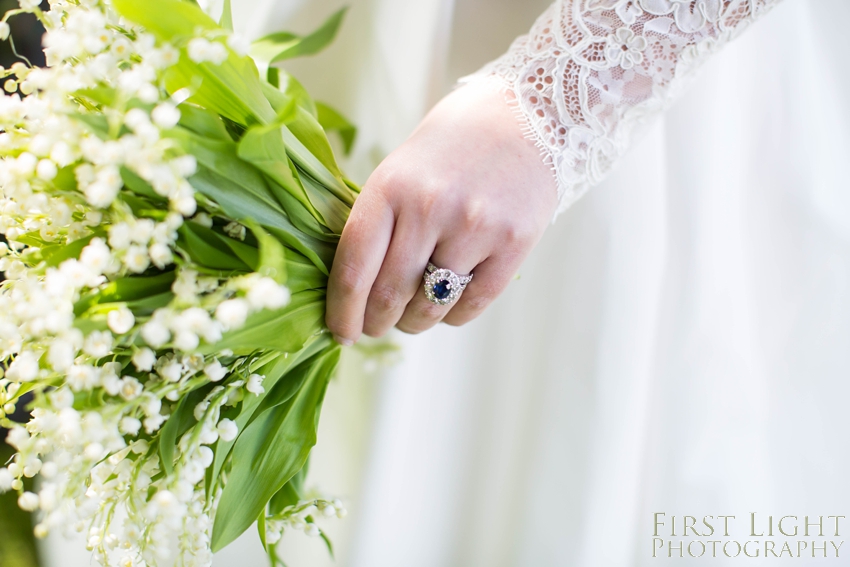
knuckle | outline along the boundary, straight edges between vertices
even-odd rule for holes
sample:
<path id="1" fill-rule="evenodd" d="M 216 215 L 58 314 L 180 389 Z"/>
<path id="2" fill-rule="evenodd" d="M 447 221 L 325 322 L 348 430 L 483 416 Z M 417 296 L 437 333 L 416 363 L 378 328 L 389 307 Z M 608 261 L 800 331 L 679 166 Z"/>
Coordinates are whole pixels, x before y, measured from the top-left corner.
<path id="1" fill-rule="evenodd" d="M 369 302 L 370 306 L 382 313 L 391 312 L 397 309 L 404 299 L 397 287 L 381 284 L 376 284 L 372 289 L 370 293 Z"/>
<path id="2" fill-rule="evenodd" d="M 342 294 L 348 296 L 357 295 L 365 291 L 367 284 L 366 279 L 362 271 L 347 263 L 341 263 L 333 267 L 335 284 Z"/>
<path id="3" fill-rule="evenodd" d="M 489 232 L 493 224 L 493 216 L 487 212 L 486 203 L 479 200 L 464 203 L 460 216 L 459 225 L 465 232 L 476 233 L 480 233 Z"/>
<path id="4" fill-rule="evenodd" d="M 505 247 L 514 249 L 519 248 L 525 248 L 533 242 L 534 236 L 534 232 L 522 223 L 510 221 L 502 226 L 500 230 L 502 241 Z"/>
<path id="5" fill-rule="evenodd" d="M 443 205 L 443 201 L 441 198 L 441 194 L 440 190 L 434 187 L 423 186 L 417 193 L 414 208 L 415 213 L 421 218 L 434 218 Z"/>
<path id="6" fill-rule="evenodd" d="M 414 308 L 414 318 L 428 322 L 434 322 L 440 319 L 444 316 L 444 307 L 433 304 L 429 302 L 421 302 Z"/>
<path id="7" fill-rule="evenodd" d="M 388 329 L 384 326 L 383 326 L 368 322 L 368 320 L 364 325 L 363 334 L 373 338 L 381 338 L 387 333 Z"/>
<path id="8" fill-rule="evenodd" d="M 475 289 L 466 297 L 466 310 L 470 311 L 474 313 L 479 313 L 485 309 L 498 297 L 500 290 L 494 286 L 483 283 Z"/>

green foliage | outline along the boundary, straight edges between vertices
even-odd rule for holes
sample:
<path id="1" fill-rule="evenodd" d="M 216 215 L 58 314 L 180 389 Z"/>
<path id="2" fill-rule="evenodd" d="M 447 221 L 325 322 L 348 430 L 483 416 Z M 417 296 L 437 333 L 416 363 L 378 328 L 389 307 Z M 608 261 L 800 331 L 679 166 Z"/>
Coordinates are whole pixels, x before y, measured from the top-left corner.
<path id="1" fill-rule="evenodd" d="M 334 131 L 338 133 L 343 142 L 344 150 L 346 154 L 350 153 L 357 133 L 357 129 L 352 123 L 336 110 L 325 104 L 318 102 L 316 103 L 317 115 L 317 119 L 319 123 L 325 131 Z"/>
<path id="2" fill-rule="evenodd" d="M 33 536 L 31 515 L 19 509 L 17 502 L 17 493 L 13 491 L 0 495 L 0 566 L 5 567 L 38 567 L 39 563 L 35 540 Z M 0 440 L 0 464 L 5 464 L 15 451 L 4 442 Z M 5 431 L 0 428 L 0 437 L 5 437 Z"/>
<path id="3" fill-rule="evenodd" d="M 285 401 L 262 412 L 239 437 L 233 449 L 232 468 L 220 502 L 213 531 L 212 547 L 215 552 L 233 541 L 253 523 L 272 497 L 305 465 L 310 450 L 316 442 L 316 433 L 321 406 L 329 379 L 339 360 L 340 350 L 334 345 L 291 371 L 290 382 L 298 385 L 297 391 Z"/>
<path id="4" fill-rule="evenodd" d="M 316 54 L 326 48 L 335 38 L 348 8 L 343 8 L 326 20 L 317 30 L 306 36 L 301 37 L 288 32 L 278 32 L 263 37 L 255 41 L 250 54 L 257 59 L 274 64 L 291 58 Z"/>
<path id="5" fill-rule="evenodd" d="M 201 344 L 199 354 L 245 356 L 254 360 L 249 371 L 263 375 L 264 394 L 247 394 L 221 413 L 236 423 L 239 433 L 235 439 L 216 443 L 213 464 L 207 472 L 207 494 L 223 479 L 227 479 L 215 517 L 213 550 L 224 548 L 259 518 L 261 535 L 267 509 L 273 513 L 301 499 L 308 455 L 316 440 L 316 428 L 325 391 L 341 352 L 324 330 L 325 288 L 336 245 L 358 191 L 340 171 L 326 132 L 336 132 L 349 152 L 357 130 L 337 111 L 313 100 L 299 82 L 282 70 L 271 68 L 265 81 L 253 60 L 227 48 L 227 59 L 220 65 L 193 62 L 188 56 L 187 43 L 201 32 L 221 43 L 233 25 L 231 0 L 225 1 L 220 25 L 203 13 L 195 3 L 182 0 L 112 0 L 120 14 L 180 50 L 179 62 L 168 72 L 164 85 L 171 94 L 181 91 L 180 123 L 165 134 L 181 149 L 197 158 L 197 172 L 189 181 L 203 204 L 217 215 L 241 223 L 250 230 L 242 240 L 226 234 L 220 218 L 211 227 L 191 220 L 180 227 L 178 242 L 181 263 L 203 273 L 225 277 L 257 271 L 290 288 L 291 300 L 284 308 L 253 313 L 243 327 L 226 333 L 217 344 Z M 170 299 L 174 271 L 117 280 L 77 303 L 76 312 L 93 313 L 115 302 L 130 305 L 137 316 L 147 316 Z M 316 54 L 335 38 L 345 14 L 345 8 L 329 18 L 320 28 L 305 36 L 282 32 L 262 38 L 253 44 L 252 56 L 274 65 L 292 57 Z M 194 409 L 208 391 L 207 384 L 201 384 L 179 402 L 155 440 L 165 474 L 173 472 L 179 438 L 196 424 Z M 128 192 L 121 198 L 137 215 L 155 217 L 164 201 L 149 184 L 126 169 L 121 175 Z M 77 255 L 88 241 L 52 248 L 46 245 L 41 251 L 50 266 Z M 80 93 L 81 105 L 109 104 L 114 93 L 98 90 Z M 108 124 L 96 114 L 81 114 L 80 120 L 100 136 L 108 135 Z"/>

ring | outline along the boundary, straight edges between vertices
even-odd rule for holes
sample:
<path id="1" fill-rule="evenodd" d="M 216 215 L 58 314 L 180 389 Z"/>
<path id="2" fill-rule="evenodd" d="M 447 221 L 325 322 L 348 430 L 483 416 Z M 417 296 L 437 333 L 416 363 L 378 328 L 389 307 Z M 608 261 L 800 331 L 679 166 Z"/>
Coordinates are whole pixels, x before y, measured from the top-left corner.
<path id="1" fill-rule="evenodd" d="M 423 277 L 424 281 L 424 288 L 427 299 L 432 303 L 439 305 L 448 305 L 454 302 L 461 294 L 467 285 L 473 278 L 473 274 L 462 276 L 457 274 L 451 270 L 443 268 L 437 268 L 434 264 L 429 262 L 426 269 Z"/>

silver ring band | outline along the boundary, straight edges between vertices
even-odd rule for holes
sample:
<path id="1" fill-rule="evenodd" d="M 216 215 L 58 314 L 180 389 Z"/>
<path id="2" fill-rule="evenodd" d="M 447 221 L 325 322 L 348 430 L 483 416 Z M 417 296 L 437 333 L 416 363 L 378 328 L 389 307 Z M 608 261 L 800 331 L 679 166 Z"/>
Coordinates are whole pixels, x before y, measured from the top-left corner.
<path id="1" fill-rule="evenodd" d="M 473 273 L 465 276 L 457 274 L 450 269 L 440 268 L 429 262 L 427 266 L 423 277 L 424 281 L 424 288 L 427 299 L 432 303 L 445 306 L 450 304 L 457 300 L 467 285 L 473 279 Z"/>

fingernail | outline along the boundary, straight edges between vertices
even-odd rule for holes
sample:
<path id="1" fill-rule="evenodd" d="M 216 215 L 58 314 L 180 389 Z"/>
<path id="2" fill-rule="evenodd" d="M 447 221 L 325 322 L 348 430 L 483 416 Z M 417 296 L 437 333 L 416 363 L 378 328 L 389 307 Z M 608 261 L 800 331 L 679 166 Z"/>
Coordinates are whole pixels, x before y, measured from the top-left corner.
<path id="1" fill-rule="evenodd" d="M 336 342 L 343 346 L 352 346 L 354 345 L 354 341 L 350 339 L 345 338 L 341 336 L 334 334 L 333 337 Z"/>

